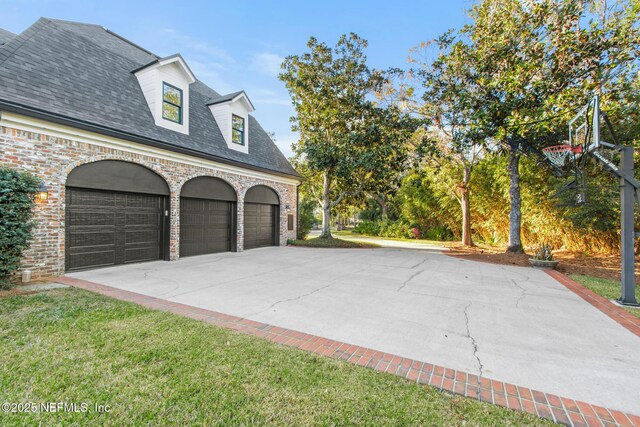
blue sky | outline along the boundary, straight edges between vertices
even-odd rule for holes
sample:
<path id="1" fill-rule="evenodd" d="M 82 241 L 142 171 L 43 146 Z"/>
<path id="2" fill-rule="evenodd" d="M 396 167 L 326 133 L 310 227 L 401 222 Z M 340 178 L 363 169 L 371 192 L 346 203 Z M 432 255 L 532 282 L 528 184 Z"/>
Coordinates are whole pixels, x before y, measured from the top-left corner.
<path id="1" fill-rule="evenodd" d="M 287 91 L 277 77 L 280 62 L 287 55 L 304 52 L 310 35 L 333 46 L 341 34 L 354 32 L 369 41 L 368 56 L 370 65 L 377 68 L 406 67 L 409 50 L 423 41 L 432 39 L 450 28 L 457 28 L 467 22 L 466 11 L 472 4 L 472 0 L 386 1 L 254 1 L 164 1 L 142 2 L 113 0 L 94 2 L 86 0 L 12 1 L 0 0 L 0 27 L 16 33 L 23 31 L 41 16 L 99 24 L 162 56 L 178 53 L 183 55 L 198 78 L 222 94 L 244 89 L 256 107 L 255 116 L 266 130 L 275 133 L 276 143 L 288 157 L 291 153 L 290 146 L 297 136 L 291 132 L 289 118 L 293 113 Z"/>

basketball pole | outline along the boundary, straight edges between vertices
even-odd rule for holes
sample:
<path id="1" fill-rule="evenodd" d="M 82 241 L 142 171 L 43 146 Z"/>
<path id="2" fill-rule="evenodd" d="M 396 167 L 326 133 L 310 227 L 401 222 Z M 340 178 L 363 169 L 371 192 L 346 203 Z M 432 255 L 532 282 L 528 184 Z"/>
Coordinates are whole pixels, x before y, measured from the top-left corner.
<path id="1" fill-rule="evenodd" d="M 585 155 L 593 157 L 606 169 L 620 180 L 621 224 L 621 297 L 615 301 L 620 305 L 633 306 L 639 306 L 635 296 L 635 252 L 634 248 L 636 235 L 635 230 L 635 208 L 636 198 L 640 208 L 640 181 L 636 180 L 634 174 L 634 147 L 619 144 L 612 126 L 606 114 L 602 115 L 614 139 L 615 144 L 606 143 L 600 140 L 600 120 L 601 116 L 599 96 L 596 95 L 589 104 L 580 111 L 576 117 L 588 111 L 589 105 L 593 105 L 593 115 L 590 119 L 592 128 L 592 143 L 586 147 Z M 618 167 L 605 157 L 597 150 L 601 146 L 619 151 L 621 156 Z M 570 144 L 573 145 L 572 140 L 571 126 L 576 118 L 569 123 L 570 129 Z"/>
<path id="2" fill-rule="evenodd" d="M 634 241 L 635 234 L 634 227 L 634 215 L 636 188 L 625 177 L 634 177 L 634 149 L 630 146 L 620 146 L 621 155 L 620 164 L 621 178 L 620 176 L 621 194 L 621 243 L 622 265 L 621 279 L 622 281 L 621 298 L 617 301 L 623 305 L 638 306 L 635 295 L 635 269 L 634 264 L 635 260 Z"/>

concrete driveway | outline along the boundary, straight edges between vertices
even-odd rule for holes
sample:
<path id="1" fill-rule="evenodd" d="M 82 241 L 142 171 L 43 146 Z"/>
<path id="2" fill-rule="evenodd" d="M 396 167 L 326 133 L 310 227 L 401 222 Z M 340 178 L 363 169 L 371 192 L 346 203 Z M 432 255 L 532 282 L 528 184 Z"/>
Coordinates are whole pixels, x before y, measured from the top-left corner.
<path id="1" fill-rule="evenodd" d="M 640 415 L 640 339 L 543 272 L 529 268 L 488 264 L 450 257 L 437 250 L 415 250 L 392 248 L 369 249 L 318 249 L 287 247 L 273 247 L 233 253 L 186 258 L 176 262 L 156 262 L 123 266 L 70 274 L 68 276 L 312 334 L 489 377 L 503 381 Z"/>

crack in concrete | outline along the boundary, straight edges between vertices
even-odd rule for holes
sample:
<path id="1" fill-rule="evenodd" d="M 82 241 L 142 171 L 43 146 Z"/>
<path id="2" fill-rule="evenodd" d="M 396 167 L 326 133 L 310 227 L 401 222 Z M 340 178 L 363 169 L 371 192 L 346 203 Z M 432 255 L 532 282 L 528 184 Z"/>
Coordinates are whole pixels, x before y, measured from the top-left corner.
<path id="1" fill-rule="evenodd" d="M 289 298 L 277 301 L 272 304 L 267 308 L 247 315 L 242 317 L 247 318 L 247 319 L 251 317 L 268 311 L 272 309 L 279 304 L 287 302 L 296 301 L 308 296 L 309 296 L 335 285 L 341 278 L 336 278 L 327 284 L 307 293 L 299 295 L 293 298 Z M 366 270 L 366 268 L 362 268 L 352 273 L 355 275 Z"/>
<path id="2" fill-rule="evenodd" d="M 473 302 L 469 302 L 469 304 L 465 307 L 464 312 L 466 323 L 466 328 L 467 336 L 471 341 L 473 348 L 473 355 L 476 359 L 478 363 L 479 376 L 478 387 L 478 393 L 480 386 L 480 380 L 482 377 L 484 368 L 482 363 L 478 355 L 478 345 L 474 337 L 471 335 L 469 325 L 469 315 L 468 310 L 471 306 Z"/>
<path id="3" fill-rule="evenodd" d="M 511 279 L 512 283 L 521 290 L 521 294 L 516 301 L 515 307 L 518 308 L 519 308 L 519 304 L 523 298 L 527 295 L 527 290 L 521 286 L 513 279 Z"/>
<path id="4" fill-rule="evenodd" d="M 420 266 L 429 260 L 427 259 L 429 258 L 426 258 L 422 260 L 422 261 L 415 265 L 411 267 L 410 268 L 410 269 L 414 269 Z"/>
<path id="5" fill-rule="evenodd" d="M 417 276 L 424 272 L 426 270 L 419 270 L 411 275 L 408 279 L 403 282 L 397 290 L 397 292 L 399 292 L 412 280 Z"/>
<path id="6" fill-rule="evenodd" d="M 296 301 L 301 299 L 301 298 L 309 296 L 321 291 L 334 285 L 335 280 L 330 283 L 305 294 L 302 294 L 296 297 L 292 298 L 285 299 L 277 301 L 272 304 L 267 308 L 248 315 L 243 317 L 247 318 L 269 311 L 279 304 L 287 302 Z"/>

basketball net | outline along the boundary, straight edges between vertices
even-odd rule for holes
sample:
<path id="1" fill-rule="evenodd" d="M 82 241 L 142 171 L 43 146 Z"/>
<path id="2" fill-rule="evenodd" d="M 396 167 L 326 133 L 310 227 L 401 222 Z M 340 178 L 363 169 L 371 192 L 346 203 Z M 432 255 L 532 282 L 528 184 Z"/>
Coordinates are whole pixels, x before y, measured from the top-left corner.
<path id="1" fill-rule="evenodd" d="M 567 144 L 563 144 L 561 145 L 551 146 L 542 149 L 542 152 L 551 163 L 558 167 L 562 167 L 565 165 L 567 156 L 571 154 L 575 155 L 576 154 L 582 153 L 582 146 L 573 147 Z"/>

